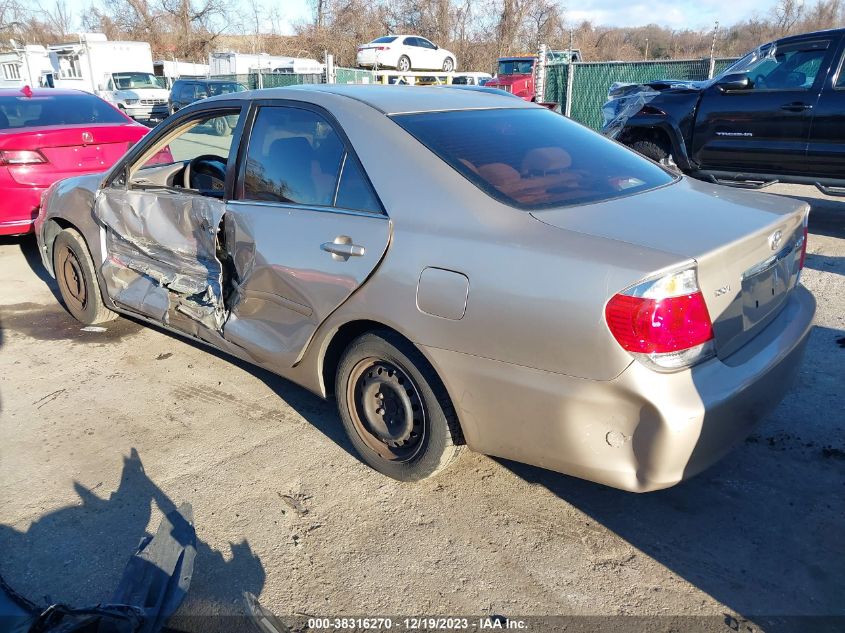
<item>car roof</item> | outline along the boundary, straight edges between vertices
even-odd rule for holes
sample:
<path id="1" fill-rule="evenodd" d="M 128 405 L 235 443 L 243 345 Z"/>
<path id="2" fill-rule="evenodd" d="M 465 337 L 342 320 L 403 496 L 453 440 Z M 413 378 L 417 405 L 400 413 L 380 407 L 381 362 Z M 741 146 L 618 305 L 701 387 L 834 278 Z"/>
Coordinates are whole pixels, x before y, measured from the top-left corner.
<path id="1" fill-rule="evenodd" d="M 54 96 L 65 96 L 85 94 L 93 97 L 97 95 L 80 90 L 49 88 L 31 88 L 31 96 L 35 97 Z M 23 88 L 8 88 L 0 89 L 0 96 L 26 96 L 23 91 Z"/>
<path id="2" fill-rule="evenodd" d="M 178 82 L 207 83 L 238 83 L 237 79 L 230 79 L 208 78 L 199 77 L 197 78 L 181 78 L 177 79 L 174 83 Z"/>
<path id="3" fill-rule="evenodd" d="M 407 86 L 352 84 L 304 84 L 295 86 L 251 91 L 222 96 L 244 99 L 283 99 L 290 98 L 307 100 L 305 93 L 327 93 L 359 101 L 381 112 L 389 115 L 393 114 L 478 109 L 538 107 L 531 103 L 518 99 L 507 93 L 496 94 L 492 92 L 457 90 L 434 86 Z"/>

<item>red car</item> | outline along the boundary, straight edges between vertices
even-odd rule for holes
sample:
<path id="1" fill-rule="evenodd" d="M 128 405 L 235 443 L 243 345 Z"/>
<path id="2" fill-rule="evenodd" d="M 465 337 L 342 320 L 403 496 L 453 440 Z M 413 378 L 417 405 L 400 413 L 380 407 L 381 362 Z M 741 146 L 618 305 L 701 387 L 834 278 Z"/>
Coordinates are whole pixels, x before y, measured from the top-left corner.
<path id="1" fill-rule="evenodd" d="M 97 96 L 80 91 L 51 89 L 35 90 L 26 87 L 21 90 L 0 89 L 0 193 L 0 235 L 24 234 L 30 232 L 40 204 L 41 193 L 54 182 L 68 177 L 107 170 L 136 142 L 147 133 L 148 128 L 137 123 Z"/>

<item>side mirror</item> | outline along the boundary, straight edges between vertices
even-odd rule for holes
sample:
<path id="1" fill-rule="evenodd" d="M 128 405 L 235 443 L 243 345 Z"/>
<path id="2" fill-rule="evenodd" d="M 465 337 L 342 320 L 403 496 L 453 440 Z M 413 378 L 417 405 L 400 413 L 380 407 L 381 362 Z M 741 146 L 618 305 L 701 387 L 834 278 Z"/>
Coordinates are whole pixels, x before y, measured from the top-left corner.
<path id="1" fill-rule="evenodd" d="M 723 92 L 739 91 L 753 89 L 753 83 L 745 73 L 733 73 L 723 77 L 715 84 L 717 88 Z"/>

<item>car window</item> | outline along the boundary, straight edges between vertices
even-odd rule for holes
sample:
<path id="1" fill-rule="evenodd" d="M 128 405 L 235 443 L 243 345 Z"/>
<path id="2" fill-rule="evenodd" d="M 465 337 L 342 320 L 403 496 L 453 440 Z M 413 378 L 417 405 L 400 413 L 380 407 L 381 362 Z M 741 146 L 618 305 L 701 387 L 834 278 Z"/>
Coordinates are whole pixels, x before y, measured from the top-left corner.
<path id="1" fill-rule="evenodd" d="M 374 40 L 372 40 L 371 44 L 390 43 L 391 43 L 397 39 L 397 37 L 395 36 L 384 36 L 386 37 L 381 37 Z"/>
<path id="2" fill-rule="evenodd" d="M 317 113 L 307 110 L 289 107 L 264 107 L 259 110 L 251 134 L 247 152 L 243 190 L 243 199 L 285 202 L 310 205 L 329 206 L 333 203 L 338 176 L 345 149 L 342 141 L 329 123 Z"/>
<path id="3" fill-rule="evenodd" d="M 827 55 L 828 41 L 812 43 L 806 47 L 793 46 L 780 49 L 776 48 L 769 54 L 759 60 L 748 72 L 748 77 L 752 80 L 752 90 L 793 90 L 810 89 L 814 84 L 820 70 L 822 63 Z"/>
<path id="4" fill-rule="evenodd" d="M 228 82 L 224 83 L 212 83 L 208 84 L 208 91 L 210 96 L 216 96 L 222 94 L 229 94 L 244 91 L 245 89 L 243 86 L 235 82 Z"/>
<path id="5" fill-rule="evenodd" d="M 98 97 L 89 94 L 82 93 L 78 94 L 25 97 L 25 95 L 0 97 L 0 129 L 11 129 L 40 126 L 68 125 L 106 123 L 128 123 L 127 119 L 116 109 Z"/>
<path id="6" fill-rule="evenodd" d="M 161 139 L 144 153 L 139 162 L 130 169 L 132 173 L 155 169 L 167 165 L 185 164 L 201 156 L 206 157 L 209 161 L 224 165 L 228 162 L 232 149 L 232 132 L 237 125 L 240 115 L 239 111 L 233 110 L 227 112 L 202 115 L 183 123 Z M 207 187 L 198 186 L 199 189 L 222 190 L 222 180 Z M 184 182 L 176 180 L 176 184 L 183 186 Z"/>
<path id="7" fill-rule="evenodd" d="M 347 154 L 343 164 L 340 180 L 338 187 L 335 205 L 340 208 L 379 213 L 384 213 L 383 208 L 365 175 L 359 160 L 353 154 Z"/>
<path id="8" fill-rule="evenodd" d="M 433 43 L 429 41 L 424 38 L 417 38 L 418 45 L 422 47 L 431 49 L 435 49 L 436 47 Z"/>
<path id="9" fill-rule="evenodd" d="M 421 47 L 422 46 L 418 38 L 414 37 L 407 37 L 409 38 L 405 38 L 405 45 L 417 47 Z"/>
<path id="10" fill-rule="evenodd" d="M 491 196 L 513 206 L 530 210 L 603 201 L 655 188 L 673 182 L 673 177 L 663 169 L 632 151 L 558 114 L 538 108 L 438 112 L 392 116 L 393 120 L 465 177 Z"/>

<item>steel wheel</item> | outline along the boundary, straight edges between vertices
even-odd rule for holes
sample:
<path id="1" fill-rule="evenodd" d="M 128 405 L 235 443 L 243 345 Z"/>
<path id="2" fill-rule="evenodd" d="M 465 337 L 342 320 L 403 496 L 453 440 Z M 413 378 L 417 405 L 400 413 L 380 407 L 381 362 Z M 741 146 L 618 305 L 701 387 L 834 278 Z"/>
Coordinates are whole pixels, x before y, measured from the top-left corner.
<path id="1" fill-rule="evenodd" d="M 57 268 L 56 272 L 59 281 L 65 291 L 62 296 L 69 303 L 69 307 L 82 312 L 86 310 L 88 303 L 88 288 L 79 260 L 74 252 L 67 246 L 63 244 L 56 256 Z"/>
<path id="2" fill-rule="evenodd" d="M 68 228 L 59 232 L 53 243 L 52 252 L 53 270 L 65 306 L 72 316 L 87 326 L 106 322 L 116 318 L 117 314 L 104 305 L 97 282 L 97 274 L 83 237 L 74 228 Z"/>
<path id="3" fill-rule="evenodd" d="M 429 424 L 425 406 L 419 388 L 406 371 L 394 363 L 373 357 L 368 357 L 358 362 L 352 370 L 347 383 L 347 400 L 351 421 L 361 440 L 383 458 L 392 462 L 407 462 L 413 460 L 424 446 Z"/>

